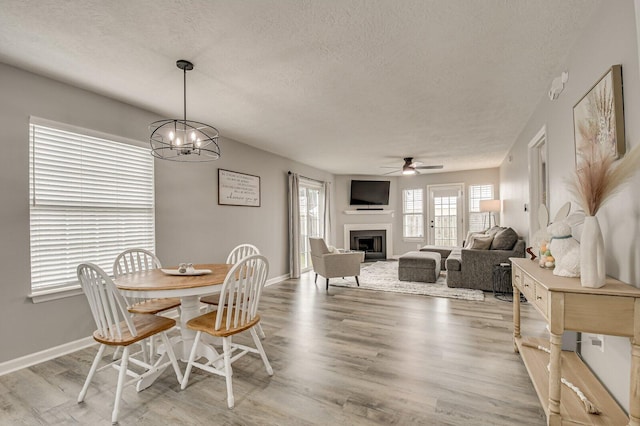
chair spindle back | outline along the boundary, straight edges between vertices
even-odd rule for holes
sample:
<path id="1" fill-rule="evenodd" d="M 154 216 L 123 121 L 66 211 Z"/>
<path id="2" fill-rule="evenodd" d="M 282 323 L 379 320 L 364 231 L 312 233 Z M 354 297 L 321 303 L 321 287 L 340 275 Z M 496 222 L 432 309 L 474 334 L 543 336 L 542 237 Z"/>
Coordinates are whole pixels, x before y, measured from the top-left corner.
<path id="1" fill-rule="evenodd" d="M 151 252 L 144 249 L 135 248 L 126 250 L 118 255 L 114 261 L 113 270 L 114 277 L 116 278 L 122 275 L 142 271 L 159 268 L 162 267 L 160 260 Z"/>
<path id="2" fill-rule="evenodd" d="M 268 275 L 269 266 L 266 257 L 257 254 L 240 259 L 228 273 L 225 279 L 220 295 L 220 306 L 226 306 L 226 309 L 218 309 L 216 317 L 215 329 L 220 330 L 225 323 L 227 330 L 234 328 L 241 327 L 254 319 L 257 314 L 260 297 Z"/>
<path id="3" fill-rule="evenodd" d="M 228 264 L 236 264 L 237 262 L 245 257 L 256 254 L 260 254 L 259 249 L 255 246 L 251 244 L 240 244 L 231 251 L 228 256 L 226 262 Z"/>
<path id="4" fill-rule="evenodd" d="M 97 327 L 97 332 L 104 337 L 108 337 L 112 339 L 116 338 L 120 339 L 123 335 L 123 325 L 127 327 L 132 336 L 136 336 L 137 332 L 131 318 L 131 314 L 127 310 L 127 304 L 125 299 L 119 292 L 111 278 L 97 265 L 90 263 L 84 263 L 77 266 L 77 275 L 81 286 L 90 306 L 93 317 Z"/>

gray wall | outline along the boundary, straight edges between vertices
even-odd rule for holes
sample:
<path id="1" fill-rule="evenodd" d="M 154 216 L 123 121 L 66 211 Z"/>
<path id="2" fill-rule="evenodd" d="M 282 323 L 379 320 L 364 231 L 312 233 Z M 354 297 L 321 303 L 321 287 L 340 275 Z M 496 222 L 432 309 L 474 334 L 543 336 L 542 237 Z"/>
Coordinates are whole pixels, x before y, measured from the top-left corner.
<path id="1" fill-rule="evenodd" d="M 30 293 L 28 159 L 28 124 L 30 115 L 137 140 L 146 146 L 148 124 L 159 118 L 154 114 L 123 103 L 0 63 L 0 139 L 3 149 L 0 158 L 0 234 L 2 238 L 0 246 L 0 293 L 0 363 L 90 336 L 95 327 L 84 295 L 35 304 L 26 296 Z M 156 237 L 158 254 L 165 264 L 187 261 L 201 262 L 224 261 L 229 250 L 238 243 L 247 241 L 258 245 L 270 260 L 270 278 L 288 274 L 287 213 L 287 171 L 291 170 L 315 179 L 332 180 L 330 174 L 225 138 L 221 143 L 223 158 L 215 163 L 195 164 L 179 164 L 156 160 Z M 261 176 L 262 207 L 258 208 L 217 206 L 217 171 L 218 167 Z"/>
<path id="2" fill-rule="evenodd" d="M 634 6 L 631 0 L 616 2 L 606 2 L 595 15 L 582 36 L 573 48 L 565 64 L 559 65 L 557 75 L 564 70 L 569 71 L 569 79 L 564 91 L 557 100 L 551 101 L 542 93 L 540 102 L 531 118 L 518 138 L 500 169 L 501 191 L 504 201 L 504 220 L 515 225 L 520 233 L 528 234 L 528 218 L 522 207 L 528 201 L 527 144 L 545 124 L 547 129 L 550 209 L 552 216 L 563 203 L 572 199 L 566 188 L 564 179 L 574 171 L 573 106 L 613 64 L 622 64 L 627 149 L 640 144 L 640 123 L 636 118 L 640 113 L 640 94 L 637 41 Z M 636 174 L 632 182 L 606 204 L 597 215 L 600 223 L 605 241 L 607 274 L 640 287 L 640 198 L 637 191 L 640 180 L 640 174 Z M 585 343 L 582 350 L 583 357 L 623 406 L 628 410 L 630 358 L 630 347 L 628 339 L 605 336 L 605 349 L 604 353 Z"/>
<path id="3" fill-rule="evenodd" d="M 240 243 L 249 242 L 257 246 L 270 262 L 270 277 L 281 276 L 289 273 L 288 255 L 287 170 L 318 180 L 333 181 L 330 174 L 300 164 L 232 140 L 223 139 L 221 143 L 222 156 L 220 160 L 210 163 L 190 164 L 156 160 L 156 237 L 158 254 L 164 263 L 223 261 L 231 249 Z M 261 208 L 218 205 L 217 197 L 218 168 L 260 176 L 261 194 Z"/>
<path id="4" fill-rule="evenodd" d="M 353 175 L 335 175 L 335 213 L 336 217 L 334 229 L 334 242 L 337 247 L 343 247 L 343 229 L 345 224 L 390 223 L 393 228 L 393 255 L 400 255 L 409 251 L 416 250 L 418 244 L 425 244 L 412 241 L 407 243 L 402 236 L 402 190 L 412 188 L 424 188 L 426 197 L 426 189 L 428 185 L 459 183 L 465 184 L 465 190 L 470 185 L 493 184 L 496 198 L 500 196 L 499 173 L 499 168 L 493 168 L 458 172 L 427 174 L 423 174 L 415 176 L 389 177 Z M 351 179 L 366 180 L 391 180 L 389 206 L 383 206 L 385 210 L 394 210 L 394 215 L 344 214 L 344 210 L 355 210 L 355 207 L 349 206 L 350 184 Z M 496 218 L 502 224 L 497 213 Z"/>

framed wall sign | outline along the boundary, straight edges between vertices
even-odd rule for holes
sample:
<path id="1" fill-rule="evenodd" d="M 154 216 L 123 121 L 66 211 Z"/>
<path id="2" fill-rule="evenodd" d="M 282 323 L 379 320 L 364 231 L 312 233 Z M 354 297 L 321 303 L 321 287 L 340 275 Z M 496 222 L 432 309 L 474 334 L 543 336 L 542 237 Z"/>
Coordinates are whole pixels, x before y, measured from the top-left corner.
<path id="1" fill-rule="evenodd" d="M 260 177 L 248 174 L 240 173 L 222 169 L 218 169 L 218 205 L 225 205 L 260 207 Z"/>
<path id="2" fill-rule="evenodd" d="M 577 169 L 582 169 L 584 155 L 595 145 L 599 145 L 615 159 L 624 155 L 625 149 L 625 136 L 622 87 L 622 74 L 620 65 L 613 65 L 576 104 L 573 111 L 574 119 L 574 131 Z"/>

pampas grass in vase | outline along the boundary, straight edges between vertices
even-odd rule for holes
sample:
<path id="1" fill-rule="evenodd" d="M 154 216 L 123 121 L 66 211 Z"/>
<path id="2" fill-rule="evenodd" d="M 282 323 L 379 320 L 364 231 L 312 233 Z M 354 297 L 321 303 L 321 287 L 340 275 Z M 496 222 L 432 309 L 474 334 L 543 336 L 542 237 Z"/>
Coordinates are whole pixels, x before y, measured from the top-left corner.
<path id="1" fill-rule="evenodd" d="M 580 242 L 580 266 L 581 284 L 585 287 L 598 288 L 603 286 L 606 280 L 605 267 L 604 242 L 596 214 L 605 202 L 621 189 L 624 183 L 628 182 L 634 174 L 640 167 L 640 146 L 636 146 L 620 160 L 614 163 L 614 158 L 597 143 L 591 143 L 590 148 L 586 149 L 579 162 L 580 168 L 576 170 L 574 177 L 570 182 L 569 189 L 573 192 L 586 215 Z"/>

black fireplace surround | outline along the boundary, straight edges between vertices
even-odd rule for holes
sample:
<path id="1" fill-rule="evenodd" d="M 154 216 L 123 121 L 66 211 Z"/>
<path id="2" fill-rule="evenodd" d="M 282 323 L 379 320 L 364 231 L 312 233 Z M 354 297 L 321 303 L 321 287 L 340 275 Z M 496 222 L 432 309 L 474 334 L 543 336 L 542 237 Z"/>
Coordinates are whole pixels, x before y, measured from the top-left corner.
<path id="1" fill-rule="evenodd" d="M 356 250 L 365 252 L 365 260 L 383 260 L 387 258 L 386 247 L 386 230 L 360 230 L 356 231 L 350 231 L 350 250 Z"/>

